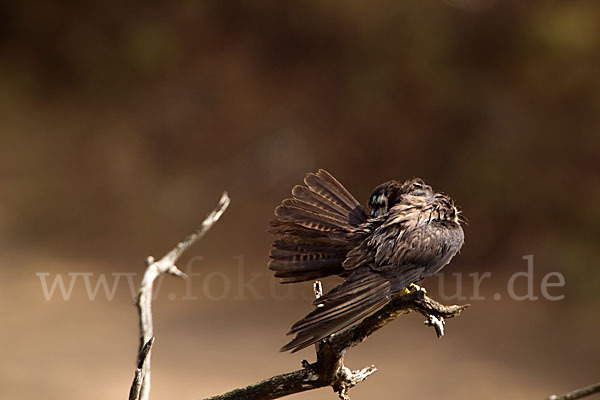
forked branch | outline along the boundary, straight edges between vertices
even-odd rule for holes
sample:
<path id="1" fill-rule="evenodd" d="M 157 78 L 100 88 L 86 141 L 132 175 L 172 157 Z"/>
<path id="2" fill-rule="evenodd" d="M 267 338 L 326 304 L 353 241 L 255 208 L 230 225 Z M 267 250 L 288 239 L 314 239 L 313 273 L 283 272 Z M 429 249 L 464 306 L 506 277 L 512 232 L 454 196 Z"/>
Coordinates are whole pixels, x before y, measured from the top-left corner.
<path id="1" fill-rule="evenodd" d="M 394 297 L 385 307 L 344 332 L 330 336 L 316 344 L 316 361 L 312 364 L 306 361 L 302 362 L 302 369 L 272 377 L 261 382 L 220 395 L 212 397 L 206 400 L 257 400 L 274 399 L 309 390 L 330 386 L 344 400 L 349 399 L 348 390 L 364 380 L 377 370 L 373 365 L 354 371 L 344 366 L 344 355 L 347 349 L 356 346 L 377 330 L 386 325 L 401 314 L 411 311 L 419 312 L 427 318 L 425 325 L 434 326 L 438 337 L 444 336 L 444 320 L 457 316 L 470 305 L 445 306 L 427 296 L 425 290 L 419 288 L 410 293 Z M 151 304 L 153 283 L 161 274 L 169 274 L 181 277 L 187 277 L 175 264 L 181 255 L 210 229 L 228 207 L 230 200 L 225 192 L 214 211 L 210 213 L 199 227 L 162 258 L 156 262 L 151 256 L 146 261 L 147 267 L 136 300 L 140 321 L 140 343 L 137 368 L 130 391 L 129 400 L 148 400 L 150 387 L 150 362 L 152 346 L 154 342 Z M 315 294 L 318 298 L 322 293 L 320 282 L 315 282 Z"/>
<path id="2" fill-rule="evenodd" d="M 393 298 L 387 305 L 377 312 L 346 331 L 331 336 L 317 343 L 316 347 L 317 359 L 315 363 L 309 363 L 303 360 L 303 369 L 275 376 L 255 384 L 234 390 L 225 394 L 212 397 L 204 400 L 259 400 L 280 398 L 292 394 L 314 389 L 331 386 L 341 399 L 349 399 L 348 390 L 362 381 L 377 370 L 373 365 L 356 371 L 352 371 L 343 365 L 345 351 L 360 343 L 377 330 L 388 324 L 401 314 L 412 311 L 416 311 L 427 317 L 425 324 L 435 327 L 438 337 L 444 336 L 444 320 L 457 316 L 470 305 L 461 305 L 445 306 L 427 296 L 425 290 L 419 288 L 415 292 Z M 317 298 L 321 292 L 320 284 L 315 284 L 315 294 Z"/>
<path id="3" fill-rule="evenodd" d="M 147 266 L 136 300 L 140 323 L 140 342 L 138 354 L 138 364 L 130 392 L 129 400 L 148 400 L 150 390 L 150 370 L 151 348 L 154 341 L 153 334 L 152 309 L 151 307 L 153 283 L 161 274 L 169 274 L 184 278 L 188 278 L 175 264 L 182 254 L 197 241 L 204 236 L 209 229 L 215 224 L 229 205 L 230 199 L 225 191 L 222 196 L 216 208 L 209 214 L 198 228 L 159 260 L 155 261 L 153 257 L 148 257 L 146 261 Z"/>

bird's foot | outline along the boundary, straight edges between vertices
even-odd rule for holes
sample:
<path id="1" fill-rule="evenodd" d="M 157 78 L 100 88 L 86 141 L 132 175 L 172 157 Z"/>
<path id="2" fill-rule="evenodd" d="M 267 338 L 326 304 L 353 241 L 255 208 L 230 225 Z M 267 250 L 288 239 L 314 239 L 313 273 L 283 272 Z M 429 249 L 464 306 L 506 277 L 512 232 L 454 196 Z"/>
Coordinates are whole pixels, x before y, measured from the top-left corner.
<path id="1" fill-rule="evenodd" d="M 426 289 L 420 286 L 413 283 L 409 285 L 400 292 L 400 294 L 404 296 L 406 295 L 410 295 L 420 291 L 424 293 L 425 294 L 427 293 Z"/>

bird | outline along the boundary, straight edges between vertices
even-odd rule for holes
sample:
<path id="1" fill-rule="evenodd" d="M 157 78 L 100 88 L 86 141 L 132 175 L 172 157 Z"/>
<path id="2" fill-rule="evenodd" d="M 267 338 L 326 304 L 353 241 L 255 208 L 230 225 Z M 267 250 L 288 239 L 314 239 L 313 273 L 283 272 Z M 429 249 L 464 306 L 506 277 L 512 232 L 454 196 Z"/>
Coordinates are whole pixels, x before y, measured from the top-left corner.
<path id="1" fill-rule="evenodd" d="M 307 173 L 303 184 L 293 186 L 292 197 L 284 199 L 275 209 L 273 218 L 269 224 L 269 231 L 276 236 L 271 248 L 268 267 L 281 282 L 286 284 L 313 281 L 329 276 L 339 276 L 345 280 L 314 301 L 315 309 L 293 325 L 287 334 L 296 336 L 279 350 L 296 352 L 350 327 L 383 307 L 395 296 L 405 293 L 418 282 L 439 272 L 460 250 L 464 242 L 464 233 L 461 225 L 466 221 L 452 198 L 445 194 L 436 192 L 420 178 L 413 178 L 403 182 L 392 180 L 381 184 L 374 189 L 368 199 L 367 207 L 362 206 L 349 191 L 327 171 L 321 169 L 314 173 Z"/>

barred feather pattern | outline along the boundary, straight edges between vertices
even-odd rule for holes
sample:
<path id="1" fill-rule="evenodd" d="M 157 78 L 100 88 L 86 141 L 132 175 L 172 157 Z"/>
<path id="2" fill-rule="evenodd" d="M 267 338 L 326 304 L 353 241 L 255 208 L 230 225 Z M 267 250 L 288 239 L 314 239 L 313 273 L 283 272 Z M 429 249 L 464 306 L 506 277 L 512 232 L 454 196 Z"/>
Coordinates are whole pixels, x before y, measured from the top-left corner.
<path id="1" fill-rule="evenodd" d="M 332 275 L 343 274 L 342 264 L 347 253 L 358 243 L 348 239 L 350 233 L 367 220 L 366 210 L 334 177 L 324 170 L 320 170 L 316 173 L 308 174 L 304 181 L 304 185 L 296 185 L 292 191 L 292 198 L 285 199 L 275 210 L 275 218 L 270 225 L 270 231 L 280 237 L 274 242 L 270 255 L 269 269 L 273 270 L 282 283 L 292 283 L 313 280 Z"/>
<path id="2" fill-rule="evenodd" d="M 293 325 L 288 333 L 296 336 L 280 350 L 297 351 L 350 326 L 387 304 L 392 297 L 410 284 L 437 273 L 459 252 L 464 240 L 459 213 L 451 197 L 434 191 L 418 177 L 405 182 L 389 181 L 375 188 L 369 199 L 370 215 L 342 185 L 325 170 L 307 175 L 303 185 L 294 186 L 292 196 L 275 209 L 275 218 L 271 221 L 270 230 L 278 236 L 272 247 L 269 267 L 284 284 L 312 280 L 332 275 L 338 275 L 347 279 L 315 302 L 316 309 Z"/>

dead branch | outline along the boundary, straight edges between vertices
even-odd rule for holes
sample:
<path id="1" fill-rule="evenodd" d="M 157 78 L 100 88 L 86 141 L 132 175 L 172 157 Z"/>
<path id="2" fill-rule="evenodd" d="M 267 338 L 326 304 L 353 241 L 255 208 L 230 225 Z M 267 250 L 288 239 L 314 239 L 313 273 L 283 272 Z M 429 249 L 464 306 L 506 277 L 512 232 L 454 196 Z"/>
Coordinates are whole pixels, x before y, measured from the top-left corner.
<path id="1" fill-rule="evenodd" d="M 303 368 L 296 371 L 275 376 L 261 382 L 220 395 L 212 397 L 206 400 L 259 400 L 280 398 L 292 394 L 323 387 L 331 386 L 341 399 L 348 400 L 348 390 L 364 380 L 377 370 L 373 365 L 354 371 L 344 366 L 344 355 L 346 350 L 360 343 L 377 330 L 386 325 L 401 314 L 411 311 L 419 312 L 427 318 L 425 325 L 434 326 L 438 337 L 444 336 L 444 320 L 458 315 L 470 305 L 456 306 L 445 306 L 428 297 L 424 289 L 419 288 L 411 293 L 394 297 L 385 307 L 344 332 L 330 336 L 316 344 L 317 360 L 312 364 L 304 360 L 302 364 Z M 154 342 L 151 304 L 152 298 L 153 283 L 161 274 L 169 274 L 186 278 L 185 274 L 174 265 L 184 251 L 203 236 L 221 216 L 231 201 L 225 192 L 214 211 L 210 213 L 199 227 L 162 258 L 156 262 L 152 256 L 146 260 L 147 267 L 136 300 L 140 321 L 140 343 L 137 367 L 129 396 L 129 400 L 147 400 L 150 392 L 150 363 L 152 346 Z M 322 285 L 317 281 L 314 287 L 315 295 L 318 299 L 322 294 Z"/>
<path id="2" fill-rule="evenodd" d="M 276 399 L 292 394 L 314 389 L 331 386 L 341 399 L 348 400 L 348 390 L 362 381 L 377 370 L 373 365 L 356 371 L 352 371 L 343 365 L 345 351 L 360 343 L 377 330 L 388 324 L 401 314 L 413 311 L 419 312 L 427 318 L 425 325 L 434 326 L 438 337 L 444 336 L 444 320 L 457 316 L 470 305 L 461 305 L 445 306 L 427 296 L 424 289 L 420 288 L 412 293 L 395 297 L 383 308 L 351 328 L 341 333 L 332 335 L 316 344 L 317 361 L 311 364 L 303 360 L 303 369 L 288 373 L 275 376 L 258 383 L 242 388 L 236 389 L 225 394 L 211 397 L 204 400 L 251 400 Z M 315 294 L 317 298 L 322 292 L 320 283 L 315 283 Z"/>
<path id="3" fill-rule="evenodd" d="M 144 346 L 141 352 L 138 357 L 138 365 L 135 372 L 134 379 L 131 387 L 129 396 L 129 400 L 135 400 L 139 399 L 140 394 L 143 382 L 143 376 L 144 364 L 145 364 L 152 346 L 154 342 L 154 338 L 151 338 Z"/>
<path id="4" fill-rule="evenodd" d="M 600 393 L 600 382 L 595 384 L 579 389 L 573 391 L 559 396 L 555 395 L 550 396 L 545 400 L 573 400 L 582 398 L 596 393 Z"/>
<path id="5" fill-rule="evenodd" d="M 230 199 L 225 191 L 222 196 L 217 206 L 205 219 L 197 229 L 159 260 L 155 261 L 153 257 L 148 257 L 146 261 L 147 268 L 144 274 L 136 300 L 136 305 L 138 309 L 140 328 L 140 342 L 138 356 L 138 364 L 130 392 L 130 400 L 148 400 L 150 391 L 150 369 L 151 349 L 153 342 L 153 332 L 152 311 L 151 307 L 153 284 L 156 278 L 163 274 L 169 274 L 184 278 L 188 277 L 174 265 L 180 257 L 188 248 L 205 235 L 208 230 L 215 224 L 229 205 Z"/>

